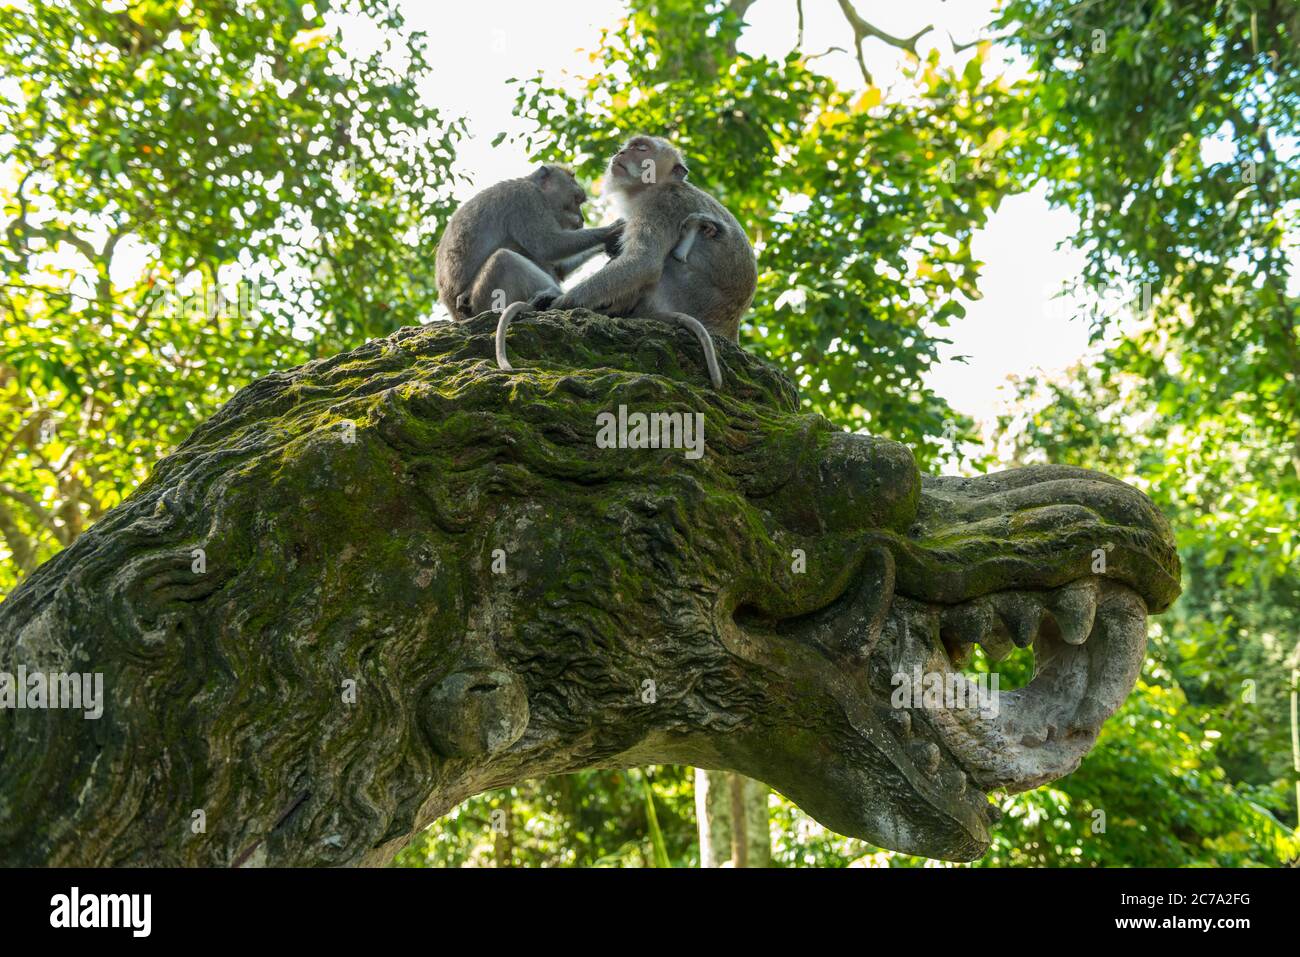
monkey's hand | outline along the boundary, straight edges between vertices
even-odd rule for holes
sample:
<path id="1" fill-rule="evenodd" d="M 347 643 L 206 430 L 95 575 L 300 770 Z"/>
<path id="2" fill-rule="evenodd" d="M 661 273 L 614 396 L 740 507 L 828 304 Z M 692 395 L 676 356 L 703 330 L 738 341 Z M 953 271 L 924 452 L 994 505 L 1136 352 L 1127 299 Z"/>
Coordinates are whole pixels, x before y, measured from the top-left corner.
<path id="1" fill-rule="evenodd" d="M 585 296 L 579 284 L 556 298 L 546 307 L 556 311 L 568 311 L 580 308 L 589 309 L 593 311 L 608 313 L 614 304 L 603 299 L 592 300 Z"/>
<path id="2" fill-rule="evenodd" d="M 604 251 L 610 259 L 616 258 L 620 253 L 625 224 L 622 218 L 609 226 L 604 243 Z"/>
<path id="3" fill-rule="evenodd" d="M 550 309 L 560 296 L 560 294 L 552 290 L 545 290 L 533 296 L 529 303 L 531 309 L 535 311 Z"/>

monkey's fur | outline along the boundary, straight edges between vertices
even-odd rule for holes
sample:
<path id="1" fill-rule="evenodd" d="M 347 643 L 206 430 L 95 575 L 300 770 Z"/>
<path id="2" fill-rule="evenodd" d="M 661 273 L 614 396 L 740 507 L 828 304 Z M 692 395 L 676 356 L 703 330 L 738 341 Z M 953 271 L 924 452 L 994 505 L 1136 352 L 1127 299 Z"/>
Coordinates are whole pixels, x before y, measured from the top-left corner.
<path id="1" fill-rule="evenodd" d="M 667 321 L 690 328 L 700 338 L 715 388 L 722 384 L 710 333 L 737 341 L 739 321 L 756 293 L 757 267 L 752 247 L 735 217 L 711 196 L 685 181 L 688 172 L 682 154 L 663 138 L 637 135 L 611 158 L 605 184 L 627 221 L 618 240 L 618 254 L 598 272 L 553 300 L 548 291 L 534 297 L 532 305 L 564 309 L 585 308 L 613 316 L 628 316 Z M 519 303 L 503 314 L 497 330 L 498 363 L 509 370 L 504 351 L 505 328 L 527 304 Z M 709 237 L 703 242 L 695 242 L 702 232 Z"/>
<path id="2" fill-rule="evenodd" d="M 719 221 L 706 214 L 698 213 L 688 216 L 681 226 L 679 233 L 680 238 L 671 255 L 681 263 L 686 263 L 697 239 L 702 235 L 713 240 L 726 230 L 726 224 Z M 621 240 L 621 231 L 611 241 L 616 246 Z M 609 258 L 613 258 L 618 253 L 612 253 Z M 610 243 L 608 241 L 606 247 L 608 253 Z"/>
<path id="3" fill-rule="evenodd" d="M 439 296 L 455 319 L 461 322 L 494 307 L 494 295 L 499 306 L 532 298 L 540 293 L 561 294 L 560 282 L 604 247 L 607 240 L 616 235 L 622 224 L 584 229 L 581 208 L 587 196 L 567 167 L 548 164 L 521 178 L 504 181 L 486 189 L 458 208 L 451 218 L 436 251 L 436 272 Z"/>

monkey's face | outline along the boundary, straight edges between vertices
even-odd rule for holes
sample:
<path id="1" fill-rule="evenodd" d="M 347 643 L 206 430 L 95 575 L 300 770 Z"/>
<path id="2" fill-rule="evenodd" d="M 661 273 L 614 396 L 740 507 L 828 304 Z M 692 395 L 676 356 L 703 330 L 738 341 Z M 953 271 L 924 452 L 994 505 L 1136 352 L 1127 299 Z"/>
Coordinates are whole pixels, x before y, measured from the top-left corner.
<path id="1" fill-rule="evenodd" d="M 687 172 L 682 154 L 665 139 L 639 135 L 633 137 L 612 157 L 608 171 L 608 187 L 617 191 L 632 191 L 643 187 L 673 180 L 685 180 Z"/>
<path id="2" fill-rule="evenodd" d="M 542 186 L 547 202 L 554 212 L 558 224 L 565 229 L 581 229 L 584 224 L 581 208 L 587 198 L 585 192 L 578 184 L 575 177 L 569 170 L 559 166 L 551 168 L 553 172 L 546 179 Z"/>

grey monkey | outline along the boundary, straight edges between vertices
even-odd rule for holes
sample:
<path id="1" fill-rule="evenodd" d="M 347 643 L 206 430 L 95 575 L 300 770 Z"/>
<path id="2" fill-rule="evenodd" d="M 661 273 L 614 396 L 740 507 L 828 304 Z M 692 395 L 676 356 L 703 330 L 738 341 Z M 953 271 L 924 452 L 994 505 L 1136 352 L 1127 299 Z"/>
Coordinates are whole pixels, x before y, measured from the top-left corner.
<path id="1" fill-rule="evenodd" d="M 456 320 L 463 321 L 499 305 L 529 299 L 543 292 L 559 296 L 561 281 L 598 252 L 621 228 L 621 223 L 584 229 L 581 208 L 587 196 L 567 167 L 547 163 L 525 177 L 504 181 L 486 189 L 459 207 L 449 221 L 436 253 L 436 275 L 440 298 Z"/>
<path id="2" fill-rule="evenodd" d="M 678 241 L 671 251 L 672 258 L 685 264 L 700 235 L 716 239 L 726 228 L 725 224 L 706 214 L 698 213 L 687 216 L 679 228 Z M 560 295 L 559 290 L 542 289 L 529 301 L 519 301 L 511 304 L 500 317 L 496 337 L 496 351 L 499 367 L 506 371 L 513 371 L 505 352 L 505 336 L 510 325 L 519 313 L 530 307 L 543 307 Z M 715 386 L 720 386 L 721 382 L 712 345 L 702 327 L 695 329 L 691 317 L 684 316 L 679 320 L 694 332 L 703 344 L 711 379 Z M 620 219 L 617 230 L 605 239 L 604 250 L 611 260 L 620 255 L 623 231 Z"/>
<path id="3" fill-rule="evenodd" d="M 710 195 L 686 182 L 688 171 L 681 153 L 663 138 L 640 135 L 632 137 L 610 162 L 605 185 L 626 220 L 618 245 L 618 255 L 593 275 L 551 301 L 548 291 L 534 297 L 534 305 L 549 305 L 556 309 L 585 308 L 610 315 L 656 319 L 684 326 L 694 332 L 703 347 L 711 381 L 720 388 L 722 379 L 710 333 L 738 341 L 739 320 L 754 298 L 758 271 L 752 247 L 735 217 Z M 505 329 L 524 304 L 502 316 L 497 331 L 497 356 L 500 367 L 510 369 L 504 351 Z M 695 240 L 707 230 L 711 240 L 701 244 Z"/>

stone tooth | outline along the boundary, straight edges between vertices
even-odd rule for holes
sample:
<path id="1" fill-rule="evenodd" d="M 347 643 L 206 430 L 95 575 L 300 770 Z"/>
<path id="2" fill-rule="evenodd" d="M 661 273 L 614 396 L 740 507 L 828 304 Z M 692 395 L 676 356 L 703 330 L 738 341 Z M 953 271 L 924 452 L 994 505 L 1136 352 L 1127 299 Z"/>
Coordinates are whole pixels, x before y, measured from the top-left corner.
<path id="1" fill-rule="evenodd" d="M 999 615 L 1007 625 L 1013 643 L 1020 648 L 1030 647 L 1038 633 L 1045 611 L 1042 601 L 1036 596 L 1021 592 L 999 592 L 994 597 L 994 602 Z"/>
<path id="2" fill-rule="evenodd" d="M 912 745 L 913 758 L 918 767 L 927 774 L 934 775 L 938 770 L 941 758 L 941 752 L 937 745 L 931 742 L 926 742 Z"/>
<path id="3" fill-rule="evenodd" d="M 988 657 L 995 662 L 1002 661 L 1015 649 L 1006 625 L 995 615 L 992 625 L 988 631 L 981 639 L 980 643 Z"/>
<path id="4" fill-rule="evenodd" d="M 1059 588 L 1048 597 L 1048 606 L 1055 618 L 1064 641 L 1072 645 L 1080 645 L 1086 641 L 1093 628 L 1099 595 L 1099 587 L 1096 579 L 1083 579 Z"/>
<path id="5" fill-rule="evenodd" d="M 974 647 L 993 626 L 993 609 L 985 602 L 977 600 L 944 609 L 941 624 L 941 639 L 954 665 L 960 668 L 969 662 Z"/>

